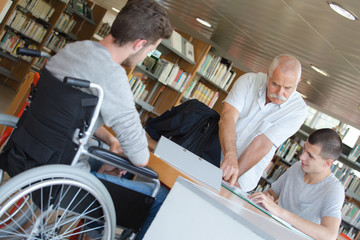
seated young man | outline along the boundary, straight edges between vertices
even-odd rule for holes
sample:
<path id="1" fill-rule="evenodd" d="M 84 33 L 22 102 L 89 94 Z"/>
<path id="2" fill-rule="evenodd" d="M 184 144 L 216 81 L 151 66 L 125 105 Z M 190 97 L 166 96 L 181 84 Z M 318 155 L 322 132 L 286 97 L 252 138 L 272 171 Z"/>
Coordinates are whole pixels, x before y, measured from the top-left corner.
<path id="1" fill-rule="evenodd" d="M 332 173 L 330 168 L 333 163 L 339 156 L 342 150 L 342 144 L 341 139 L 335 131 L 330 129 L 319 129 L 311 134 L 305 144 L 299 161 L 291 167 L 276 181 L 272 184 L 271 188 L 263 193 L 259 192 L 248 196 L 255 202 L 261 204 L 273 214 L 283 219 L 307 235 L 315 239 L 336 239 L 341 221 L 341 211 L 345 196 L 344 190 L 341 183 Z M 274 202 L 278 199 L 278 205 Z"/>

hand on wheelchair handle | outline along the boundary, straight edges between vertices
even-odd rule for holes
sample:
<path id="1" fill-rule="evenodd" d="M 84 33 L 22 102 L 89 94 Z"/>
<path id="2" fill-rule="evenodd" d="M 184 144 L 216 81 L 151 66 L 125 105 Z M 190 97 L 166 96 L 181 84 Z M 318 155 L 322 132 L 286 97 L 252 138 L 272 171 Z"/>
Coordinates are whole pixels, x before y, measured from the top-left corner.
<path id="1" fill-rule="evenodd" d="M 123 170 L 111 165 L 107 164 L 103 164 L 97 172 L 97 173 L 101 173 L 109 175 L 111 175 L 115 176 L 120 177 L 126 174 L 128 172 L 124 170 Z"/>

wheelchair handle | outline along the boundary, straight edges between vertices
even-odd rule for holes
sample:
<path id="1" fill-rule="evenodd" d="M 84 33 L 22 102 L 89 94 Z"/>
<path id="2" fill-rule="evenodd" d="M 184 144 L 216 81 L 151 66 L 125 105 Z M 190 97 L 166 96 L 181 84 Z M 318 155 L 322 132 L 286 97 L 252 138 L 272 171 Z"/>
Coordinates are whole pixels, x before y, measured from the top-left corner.
<path id="1" fill-rule="evenodd" d="M 89 88 L 90 86 L 90 81 L 78 79 L 70 77 L 65 77 L 63 83 L 66 85 L 78 87 L 85 88 Z"/>
<path id="2" fill-rule="evenodd" d="M 32 49 L 20 47 L 18 49 L 17 47 L 16 53 L 19 55 L 21 55 L 35 57 L 44 57 L 49 59 L 51 57 L 48 53 L 40 51 L 35 49 Z"/>

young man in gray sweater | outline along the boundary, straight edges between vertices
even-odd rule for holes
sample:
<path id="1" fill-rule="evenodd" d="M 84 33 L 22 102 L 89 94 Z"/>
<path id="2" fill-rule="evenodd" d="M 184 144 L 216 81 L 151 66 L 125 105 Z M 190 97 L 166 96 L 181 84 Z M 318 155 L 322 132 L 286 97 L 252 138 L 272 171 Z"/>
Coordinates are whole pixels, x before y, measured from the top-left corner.
<path id="1" fill-rule="evenodd" d="M 66 76 L 88 80 L 101 86 L 104 91 L 104 97 L 96 129 L 95 135 L 110 145 L 110 150 L 116 153 L 124 153 L 134 165 L 141 166 L 147 165 L 149 158 L 149 153 L 146 135 L 141 123 L 139 115 L 136 109 L 133 96 L 125 69 L 121 65 L 132 67 L 142 61 L 150 51 L 156 49 L 162 39 L 171 37 L 172 27 L 165 11 L 160 5 L 152 0 L 129 0 L 117 16 L 111 28 L 110 34 L 98 42 L 87 40 L 68 44 L 61 50 L 47 63 L 46 67 L 57 79 L 62 79 Z M 104 165 L 94 174 L 98 177 L 149 195 L 151 190 L 146 183 L 132 181 L 121 177 L 122 171 L 109 165 Z M 154 203 L 149 216 L 137 238 L 141 239 L 161 205 L 167 194 L 167 189 L 162 188 L 159 193 Z M 117 137 L 113 136 L 102 127 L 103 123 L 112 128 Z"/>

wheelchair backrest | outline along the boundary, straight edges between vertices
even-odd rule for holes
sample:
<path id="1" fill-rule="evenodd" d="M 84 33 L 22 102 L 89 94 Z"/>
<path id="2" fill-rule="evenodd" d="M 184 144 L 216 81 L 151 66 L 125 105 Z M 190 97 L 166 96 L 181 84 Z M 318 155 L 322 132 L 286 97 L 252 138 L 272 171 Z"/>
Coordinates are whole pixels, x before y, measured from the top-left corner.
<path id="1" fill-rule="evenodd" d="M 30 106 L 24 113 L 19 120 L 17 127 L 12 134 L 7 144 L 4 148 L 0 156 L 0 167 L 8 172 L 11 177 L 27 169 L 41 165 L 61 163 L 66 164 L 71 164 L 77 149 L 77 145 L 73 140 L 75 135 L 83 133 L 88 127 L 98 100 L 99 99 L 95 96 L 70 86 L 65 85 L 44 68 L 40 78 L 35 95 Z"/>

